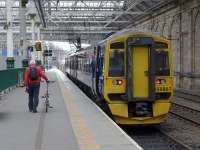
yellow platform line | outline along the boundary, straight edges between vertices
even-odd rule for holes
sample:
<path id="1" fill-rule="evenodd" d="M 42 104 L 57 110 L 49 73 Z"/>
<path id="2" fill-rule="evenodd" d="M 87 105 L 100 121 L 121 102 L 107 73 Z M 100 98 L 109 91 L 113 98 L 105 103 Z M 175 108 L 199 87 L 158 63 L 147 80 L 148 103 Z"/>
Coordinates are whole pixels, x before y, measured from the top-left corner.
<path id="1" fill-rule="evenodd" d="M 63 95 L 64 101 L 69 114 L 73 129 L 78 142 L 79 146 L 81 150 L 101 150 L 100 145 L 98 145 L 96 141 L 92 135 L 90 130 L 87 126 L 85 121 L 82 116 L 75 103 L 73 102 L 75 101 L 73 96 L 68 89 L 67 91 L 66 88 L 63 82 L 63 81 L 60 80 L 58 76 L 58 79 L 62 95 Z"/>

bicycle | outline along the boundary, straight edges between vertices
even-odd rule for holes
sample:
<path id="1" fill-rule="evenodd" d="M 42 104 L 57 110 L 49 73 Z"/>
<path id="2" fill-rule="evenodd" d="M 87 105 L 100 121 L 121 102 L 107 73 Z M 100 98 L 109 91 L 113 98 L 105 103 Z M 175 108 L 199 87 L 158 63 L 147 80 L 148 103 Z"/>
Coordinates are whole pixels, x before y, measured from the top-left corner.
<path id="1" fill-rule="evenodd" d="M 54 83 L 56 81 L 47 81 L 46 84 L 46 92 L 44 96 L 41 97 L 44 98 L 45 98 L 45 112 L 48 112 L 48 108 L 52 108 L 54 107 L 50 106 L 49 101 L 49 94 L 50 96 L 49 91 L 49 85 L 50 83 Z"/>

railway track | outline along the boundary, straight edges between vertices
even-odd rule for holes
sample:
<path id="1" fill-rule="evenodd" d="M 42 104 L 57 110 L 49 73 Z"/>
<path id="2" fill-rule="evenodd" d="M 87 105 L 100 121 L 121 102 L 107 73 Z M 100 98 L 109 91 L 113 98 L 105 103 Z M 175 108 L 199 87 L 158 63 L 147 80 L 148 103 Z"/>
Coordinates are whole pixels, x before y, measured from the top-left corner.
<path id="1" fill-rule="evenodd" d="M 187 120 L 187 121 L 199 126 L 200 126 L 200 110 L 195 109 L 188 106 L 185 106 L 181 104 L 175 103 L 177 102 L 172 102 L 172 105 L 171 109 L 169 113 L 174 115 L 185 120 Z"/>
<path id="2" fill-rule="evenodd" d="M 187 100 L 197 103 L 199 103 L 200 105 L 200 94 L 189 92 L 182 90 L 175 90 L 174 94 L 175 96 L 176 97 L 177 97 Z"/>
<path id="3" fill-rule="evenodd" d="M 196 125 L 185 119 L 173 114 L 169 113 L 165 122 L 161 124 L 158 128 L 159 128 L 159 130 L 179 143 L 188 149 L 195 150 L 199 150 L 200 148 L 200 127 Z"/>
<path id="4" fill-rule="evenodd" d="M 196 95 L 192 95 L 183 93 L 183 94 L 180 93 L 175 95 L 174 101 L 172 101 L 172 106 L 168 116 L 168 120 L 159 126 L 152 128 L 148 129 L 139 129 L 131 131 L 130 129 L 125 129 L 128 134 L 146 150 L 180 150 L 178 149 L 185 150 L 196 150 L 200 149 L 199 139 L 200 117 L 200 96 Z"/>
<path id="5" fill-rule="evenodd" d="M 175 97 L 173 101 L 172 100 L 172 105 L 171 109 L 169 113 L 173 115 L 183 119 L 194 124 L 198 126 L 200 126 L 200 96 L 193 93 L 188 93 L 180 91 L 176 91 L 175 93 Z"/>
<path id="6" fill-rule="evenodd" d="M 131 137 L 145 150 L 192 150 L 192 149 L 182 143 L 172 136 L 170 136 L 163 131 L 158 127 L 137 127 L 133 128 L 125 127 L 123 128 L 127 133 Z"/>

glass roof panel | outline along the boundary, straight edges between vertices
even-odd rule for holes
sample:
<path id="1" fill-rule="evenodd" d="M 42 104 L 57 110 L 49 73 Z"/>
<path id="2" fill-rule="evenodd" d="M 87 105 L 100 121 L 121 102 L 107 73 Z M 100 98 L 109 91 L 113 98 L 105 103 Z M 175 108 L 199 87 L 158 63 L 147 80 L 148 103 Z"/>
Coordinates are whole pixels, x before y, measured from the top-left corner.
<path id="1" fill-rule="evenodd" d="M 1 7 L 5 7 L 5 1 L 0 1 L 0 5 Z"/>
<path id="2" fill-rule="evenodd" d="M 70 28 L 75 27 L 86 27 L 90 30 L 87 31 L 83 30 L 83 34 L 90 31 L 95 33 L 95 34 L 118 30 L 125 27 L 129 25 L 136 20 L 147 14 L 153 13 L 154 7 L 162 2 L 163 4 L 167 3 L 166 0 L 58 0 L 31 0 L 37 3 L 41 2 L 41 8 L 37 9 L 37 11 L 40 11 L 42 15 L 37 16 L 41 21 L 42 25 L 47 24 L 45 31 L 44 29 L 45 34 L 49 34 L 46 29 L 51 30 L 55 28 L 59 35 L 63 31 L 67 32 L 65 34 L 73 32 L 73 33 L 77 31 L 65 31 L 66 26 Z M 19 31 L 20 22 L 19 9 L 19 0 L 13 0 L 13 6 L 12 10 L 13 10 L 12 14 L 14 19 L 13 26 L 18 27 L 12 29 Z M 0 18 L 1 22 L 0 27 L 4 27 L 6 20 L 6 0 L 0 0 Z M 31 28 L 30 16 L 26 13 L 27 22 L 27 26 Z M 103 30 L 97 31 L 95 27 L 101 27 L 105 29 Z M 148 10 L 144 9 L 148 7 Z M 6 30 L 3 31 L 6 33 Z M 172 1 L 174 0 L 167 0 Z"/>
<path id="3" fill-rule="evenodd" d="M 111 7 L 115 7 L 116 4 L 118 7 L 122 7 L 124 3 L 124 1 L 116 1 L 118 0 L 114 1 L 109 1 L 109 0 L 105 2 L 104 3 L 104 5 L 102 5 L 100 4 L 102 3 L 104 2 L 98 1 L 78 1 L 75 6 L 74 3 L 75 5 L 75 1 L 60 1 L 58 6 L 61 7 L 76 7 L 74 6 L 79 7 L 100 7 L 100 5 L 101 5 L 102 9 L 104 7 L 108 8 Z"/>

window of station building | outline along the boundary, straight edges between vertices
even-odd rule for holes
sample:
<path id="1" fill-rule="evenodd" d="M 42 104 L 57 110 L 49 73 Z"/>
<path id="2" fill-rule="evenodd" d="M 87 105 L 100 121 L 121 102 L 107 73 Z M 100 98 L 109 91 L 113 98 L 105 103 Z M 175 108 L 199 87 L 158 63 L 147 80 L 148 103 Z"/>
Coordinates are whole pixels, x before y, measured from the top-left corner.
<path id="1" fill-rule="evenodd" d="M 112 43 L 110 46 L 110 49 L 124 49 L 125 45 L 124 47 L 124 42 L 114 42 L 116 43 Z"/>
<path id="2" fill-rule="evenodd" d="M 169 60 L 168 52 L 166 51 L 156 51 L 155 55 L 156 65 L 156 75 L 159 76 L 168 76 L 170 75 Z"/>
<path id="3" fill-rule="evenodd" d="M 109 66 L 109 76 L 112 77 L 119 77 L 124 76 L 125 69 L 124 58 L 124 51 L 114 50 L 112 50 L 111 52 L 110 50 Z"/>

